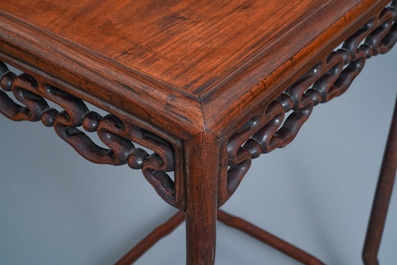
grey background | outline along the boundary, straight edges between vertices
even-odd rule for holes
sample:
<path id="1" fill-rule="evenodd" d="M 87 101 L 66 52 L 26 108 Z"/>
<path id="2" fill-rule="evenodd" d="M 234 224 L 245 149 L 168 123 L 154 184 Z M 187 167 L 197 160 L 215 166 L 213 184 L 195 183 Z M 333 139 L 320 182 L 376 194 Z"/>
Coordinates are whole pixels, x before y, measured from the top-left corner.
<path id="1" fill-rule="evenodd" d="M 326 104 L 317 106 L 297 137 L 289 146 L 258 158 L 235 194 L 223 208 L 233 214 L 239 215 L 317 256 L 327 264 L 360 264 L 361 249 L 379 168 L 397 89 L 397 48 L 386 56 L 379 56 L 368 60 L 364 69 L 345 95 Z M 133 171 L 126 166 L 120 167 L 93 164 L 83 159 L 56 135 L 52 128 L 46 128 L 38 123 L 12 122 L 0 116 L 0 147 L 0 264 L 82 264 L 112 264 L 149 232 L 173 214 L 175 210 L 160 199 L 139 171 Z M 218 224 L 216 264 L 299 264 L 282 254 L 231 228 Z M 136 263 L 143 265 L 159 264 L 172 265 L 185 263 L 185 230 L 183 224 L 174 233 L 162 240 Z M 397 264 L 397 194 L 392 199 L 379 259 L 383 265 Z"/>

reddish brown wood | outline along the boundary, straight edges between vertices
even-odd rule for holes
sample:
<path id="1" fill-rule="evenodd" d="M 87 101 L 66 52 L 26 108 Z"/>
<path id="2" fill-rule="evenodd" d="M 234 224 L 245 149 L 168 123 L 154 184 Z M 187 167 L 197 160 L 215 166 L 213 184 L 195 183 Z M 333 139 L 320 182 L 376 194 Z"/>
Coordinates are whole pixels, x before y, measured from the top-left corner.
<path id="1" fill-rule="evenodd" d="M 288 2 L 277 0 L 222 1 L 218 0 L 192 1 L 122 0 L 118 1 L 102 0 L 19 0 L 15 1 L 0 1 L 0 59 L 19 68 L 28 74 L 18 78 L 2 68 L 0 102 L 0 111 L 13 120 L 42 120 L 44 125 L 53 126 L 59 135 L 87 159 L 96 163 L 127 164 L 133 168 L 141 168 L 145 176 L 164 200 L 186 213 L 187 243 L 187 265 L 213 264 L 215 257 L 217 207 L 225 203 L 234 191 L 248 170 L 252 159 L 291 142 L 314 106 L 344 92 L 361 69 L 366 58 L 389 50 L 397 40 L 396 17 L 396 1 L 384 10 L 390 0 L 309 0 Z M 80 130 L 80 126 L 87 131 L 96 131 L 109 149 L 99 148 Z M 85 108 L 84 102 L 91 103 L 109 112 L 111 116 L 101 117 Z M 144 145 L 155 152 L 149 156 L 133 146 L 133 142 Z M 61 113 L 48 107 L 46 99 L 59 104 Z M 22 105 L 17 104 L 6 95 L 13 92 Z M 331 52 L 347 38 L 347 42 L 341 51 Z M 176 172 L 173 181 L 167 174 L 168 170 Z M 289 111 L 293 113 L 282 123 L 283 119 Z"/>
<path id="2" fill-rule="evenodd" d="M 213 265 L 215 261 L 216 230 L 218 185 L 220 144 L 217 138 L 208 132 L 205 132 L 196 136 L 184 144 L 186 168 L 186 224 L 187 256 L 187 265 Z"/>
<path id="3" fill-rule="evenodd" d="M 241 68 L 239 72 L 234 75 L 224 79 L 219 85 L 201 97 L 206 124 L 215 135 L 222 135 L 236 127 L 236 119 L 229 120 L 227 126 L 224 122 L 224 116 L 231 117 L 248 115 L 252 111 L 260 104 L 267 105 L 313 66 L 325 57 L 359 28 L 372 18 L 377 16 L 389 1 L 367 1 L 331 1 L 326 7 L 317 10 L 302 23 L 298 23 L 291 32 L 296 34 L 282 36 L 278 41 L 271 43 L 271 49 L 264 49 L 258 56 Z M 222 104 L 218 100 L 222 98 Z M 313 33 L 317 36 L 313 38 Z M 228 103 L 235 102 L 235 104 Z"/>
<path id="4" fill-rule="evenodd" d="M 389 205 L 393 189 L 397 168 L 397 97 L 393 116 L 388 138 L 382 163 L 379 177 L 372 208 L 362 255 L 363 259 L 365 265 L 379 265 L 378 257 L 377 257 L 385 224 Z"/>
<path id="5" fill-rule="evenodd" d="M 369 21 L 343 43 L 342 48 L 333 51 L 289 87 L 270 104 L 257 110 L 249 115 L 250 119 L 237 130 L 229 139 L 227 146 L 229 160 L 228 181 L 221 184 L 221 190 L 220 205 L 225 202 L 234 192 L 248 170 L 252 159 L 258 158 L 261 154 L 268 153 L 277 148 L 285 147 L 294 139 L 305 122 L 311 115 L 313 107 L 321 103 L 325 103 L 342 94 L 348 89 L 355 78 L 362 70 L 367 58 L 388 52 L 397 43 L 397 27 L 393 21 L 397 21 L 397 7 L 388 7 Z"/>
<path id="6" fill-rule="evenodd" d="M 53 127 L 58 135 L 69 144 L 81 155 L 89 161 L 100 164 L 122 165 L 127 164 L 133 169 L 141 169 L 145 177 L 162 199 L 176 208 L 183 209 L 183 180 L 179 178 L 171 179 L 167 172 L 173 171 L 178 172 L 175 163 L 176 159 L 174 149 L 178 148 L 177 144 L 167 141 L 171 139 L 162 134 L 157 134 L 142 127 L 140 123 L 130 119 L 120 119 L 115 115 L 109 114 L 103 117 L 96 112 L 90 111 L 82 100 L 44 82 L 39 82 L 33 77 L 25 73 L 18 76 L 11 72 L 4 63 L 0 61 L 0 88 L 4 90 L 0 92 L 0 112 L 10 119 L 16 121 L 26 120 L 35 122 L 40 120 L 46 127 Z M 103 148 L 93 141 L 84 131 L 97 133 L 99 138 L 109 148 Z M 154 151 L 150 154 L 141 148 L 133 145 L 138 143 Z M 59 110 L 49 106 L 47 101 L 51 101 L 59 106 Z M 9 95 L 14 94 L 15 98 L 24 105 L 17 104 Z"/>
<path id="7" fill-rule="evenodd" d="M 250 223 L 243 219 L 229 214 L 221 210 L 218 210 L 218 214 L 217 216 L 218 220 L 227 225 L 235 228 L 240 230 L 270 246 L 280 251 L 298 261 L 308 265 L 325 265 L 320 260 L 298 248 L 279 238 Z"/>
<path id="8" fill-rule="evenodd" d="M 317 10 L 327 7 L 333 0 L 305 1 L 292 2 L 287 5 L 281 1 L 267 1 L 251 0 L 242 2 L 237 0 L 225 2 L 218 0 L 190 1 L 169 1 L 119 0 L 116 5 L 113 1 L 100 1 L 92 0 L 76 1 L 20 0 L 18 4 L 7 1 L 2 1 L 0 9 L 47 30 L 51 33 L 83 46 L 132 69 L 138 69 L 142 74 L 146 74 L 182 90 L 197 94 L 231 70 L 236 64 L 250 56 L 256 50 L 272 40 L 272 38 L 288 34 L 290 29 L 302 21 L 308 19 L 308 14 L 314 14 Z M 343 8 L 347 10 L 360 2 L 356 0 L 344 4 Z M 20 8 L 20 6 L 29 6 L 30 12 Z M 85 25 L 83 29 L 79 25 Z M 277 18 L 286 17 L 282 20 Z"/>
<path id="9" fill-rule="evenodd" d="M 278 0 L 265 1 L 251 0 L 243 4 L 239 1 L 182 1 L 108 1 L 86 0 L 63 1 L 20 0 L 16 1 L 0 1 L 0 51 L 18 61 L 26 63 L 74 87 L 71 94 L 84 92 L 85 99 L 97 105 L 109 104 L 119 110 L 133 114 L 166 132 L 185 140 L 207 128 L 216 135 L 221 136 L 233 128 L 238 121 L 264 100 L 269 103 L 288 86 L 369 19 L 379 12 L 389 0 L 346 0 L 295 1 L 287 4 Z"/>
<path id="10" fill-rule="evenodd" d="M 154 230 L 118 261 L 114 265 L 128 265 L 132 264 L 137 260 L 149 249 L 156 243 L 161 239 L 166 236 L 178 227 L 185 219 L 185 214 L 182 212 L 178 212 L 166 222 L 158 227 Z"/>

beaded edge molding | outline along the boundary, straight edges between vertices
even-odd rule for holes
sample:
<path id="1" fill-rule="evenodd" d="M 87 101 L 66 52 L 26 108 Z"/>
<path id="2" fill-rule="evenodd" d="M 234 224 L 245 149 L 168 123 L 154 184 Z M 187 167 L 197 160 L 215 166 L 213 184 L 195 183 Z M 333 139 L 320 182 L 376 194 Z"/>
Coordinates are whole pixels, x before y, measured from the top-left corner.
<path id="1" fill-rule="evenodd" d="M 24 73 L 18 76 L 9 70 L 5 63 L 0 61 L 0 87 L 4 90 L 0 92 L 0 113 L 14 121 L 20 121 L 25 120 L 34 122 L 41 121 L 46 127 L 53 127 L 58 135 L 69 144 L 82 156 L 91 162 L 100 164 L 121 165 L 127 164 L 131 169 L 141 169 L 144 176 L 164 201 L 177 208 L 181 208 L 182 204 L 177 200 L 175 183 L 167 173 L 175 170 L 174 146 L 166 140 L 156 134 L 144 129 L 128 120 L 109 114 L 103 117 L 95 111 L 90 111 L 85 103 L 80 99 L 44 82 L 40 83 L 31 75 Z M 88 132 L 96 132 L 99 138 L 108 148 L 104 148 L 98 145 L 85 133 L 79 127 Z M 59 111 L 48 105 L 47 100 L 57 104 L 63 111 Z M 134 143 L 141 145 L 153 151 L 150 155 L 141 148 L 135 146 Z M 16 99 L 25 106 L 18 105 L 6 92 L 12 93 Z"/>
<path id="2" fill-rule="evenodd" d="M 341 48 L 330 53 L 328 57 L 324 58 L 282 93 L 277 99 L 272 102 L 257 115 L 240 127 L 229 139 L 227 145 L 228 161 L 227 184 L 221 183 L 220 194 L 225 195 L 220 200 L 220 205 L 227 201 L 237 188 L 250 167 L 252 159 L 258 158 L 262 154 L 269 153 L 275 149 L 284 147 L 290 143 L 295 137 L 304 123 L 309 117 L 314 107 L 320 103 L 324 103 L 344 93 L 349 87 L 355 78 L 363 69 L 366 59 L 376 55 L 385 53 L 392 49 L 397 40 L 397 1 L 395 0 L 389 6 L 385 7 L 379 15 L 368 22 L 346 40 Z"/>

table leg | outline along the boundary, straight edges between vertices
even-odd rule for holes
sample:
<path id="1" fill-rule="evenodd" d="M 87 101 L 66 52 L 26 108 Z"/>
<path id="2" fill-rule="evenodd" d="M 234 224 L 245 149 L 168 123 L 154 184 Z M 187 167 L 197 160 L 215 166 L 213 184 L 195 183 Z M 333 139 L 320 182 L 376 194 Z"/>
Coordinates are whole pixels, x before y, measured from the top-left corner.
<path id="1" fill-rule="evenodd" d="M 325 265 L 319 259 L 302 250 L 295 246 L 285 241 L 254 225 L 243 219 L 229 214 L 219 209 L 218 210 L 218 220 L 223 223 L 231 227 L 235 228 L 268 245 L 276 249 L 294 259 L 304 264 L 309 265 Z"/>
<path id="2" fill-rule="evenodd" d="M 187 265 L 213 265 L 215 260 L 216 232 L 217 208 L 219 163 L 220 159 L 219 155 L 220 145 L 216 138 L 211 133 L 203 132 L 184 144 L 185 157 L 186 199 L 186 223 Z"/>
<path id="3" fill-rule="evenodd" d="M 137 261 L 142 255 L 161 239 L 176 229 L 184 220 L 185 216 L 183 212 L 177 212 L 176 214 L 163 224 L 159 226 L 155 229 L 148 235 L 142 240 L 133 248 L 113 265 L 130 265 Z"/>
<path id="4" fill-rule="evenodd" d="M 396 105 L 394 111 L 392 122 L 389 134 L 383 159 L 377 186 L 373 203 L 372 210 L 369 222 L 362 255 L 364 264 L 367 265 L 378 265 L 379 263 L 377 256 L 379 249 L 384 227 L 388 209 L 392 193 L 397 167 L 397 98 L 396 100 Z"/>

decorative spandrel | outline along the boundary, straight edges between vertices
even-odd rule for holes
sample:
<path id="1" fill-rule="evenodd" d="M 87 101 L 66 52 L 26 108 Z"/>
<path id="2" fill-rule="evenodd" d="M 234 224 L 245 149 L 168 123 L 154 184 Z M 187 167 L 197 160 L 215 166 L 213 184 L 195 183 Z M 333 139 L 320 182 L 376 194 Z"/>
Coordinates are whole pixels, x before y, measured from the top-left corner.
<path id="1" fill-rule="evenodd" d="M 116 113 L 103 116 L 94 111 L 90 111 L 85 103 L 79 98 L 49 84 L 27 74 L 17 76 L 9 70 L 4 63 L 0 63 L 0 84 L 3 91 L 0 90 L 0 112 L 12 120 L 42 121 L 45 126 L 53 126 L 58 135 L 67 142 L 84 157 L 92 162 L 119 165 L 127 164 L 134 169 L 141 169 L 146 178 L 165 201 L 183 211 L 185 193 L 183 183 L 185 176 L 182 151 L 182 141 L 169 139 L 135 122 Z M 304 123 L 309 118 L 314 106 L 324 103 L 344 93 L 362 69 L 367 58 L 389 51 L 397 41 L 397 2 L 393 1 L 391 5 L 383 9 L 381 13 L 369 21 L 343 43 L 342 48 L 332 52 L 315 65 L 274 100 L 264 108 L 255 110 L 237 124 L 244 124 L 233 133 L 227 135 L 226 155 L 222 157 L 227 159 L 228 169 L 220 173 L 218 205 L 223 205 L 234 192 L 249 169 L 252 160 L 275 149 L 288 145 L 295 137 Z M 96 132 L 107 148 L 96 145 L 85 132 Z M 47 100 L 60 105 L 61 111 L 49 106 Z M 133 144 L 137 143 L 153 151 L 151 154 Z M 6 95 L 12 92 L 18 103 Z M 174 180 L 166 173 L 175 171 Z M 222 167 L 226 164 L 221 161 Z"/>
<path id="2" fill-rule="evenodd" d="M 15 121 L 41 121 L 46 127 L 53 127 L 58 135 L 69 144 L 82 156 L 91 162 L 100 164 L 121 165 L 127 164 L 131 169 L 141 169 L 146 179 L 166 202 L 178 208 L 182 207 L 182 203 L 176 199 L 177 188 L 174 181 L 167 173 L 175 170 L 175 157 L 174 146 L 169 142 L 158 135 L 139 126 L 129 120 L 120 118 L 112 114 L 103 116 L 94 111 L 90 111 L 85 103 L 80 99 L 46 83 L 40 83 L 33 77 L 25 73 L 18 76 L 9 70 L 5 64 L 0 61 L 0 85 L 3 91 L 0 90 L 0 112 L 8 118 Z M 86 132 L 96 132 L 99 138 L 107 148 L 97 145 Z M 59 106 L 61 110 L 49 106 L 47 101 L 51 101 Z M 21 103 L 16 103 L 7 93 L 11 93 Z M 136 145 L 142 145 L 153 152 L 149 153 Z"/>
<path id="3" fill-rule="evenodd" d="M 392 49 L 397 40 L 397 2 L 393 1 L 391 5 L 383 9 L 379 16 L 370 20 L 343 43 L 342 48 L 332 52 L 313 67 L 267 106 L 259 111 L 242 126 L 229 138 L 227 146 L 228 161 L 227 183 L 221 186 L 221 197 L 220 204 L 224 203 L 235 191 L 249 169 L 252 159 L 258 158 L 262 154 L 269 153 L 275 149 L 284 147 L 290 143 L 296 136 L 304 122 L 309 118 L 314 106 L 327 102 L 345 92 L 359 73 L 363 69 L 366 59 L 376 55 L 385 53 Z"/>

